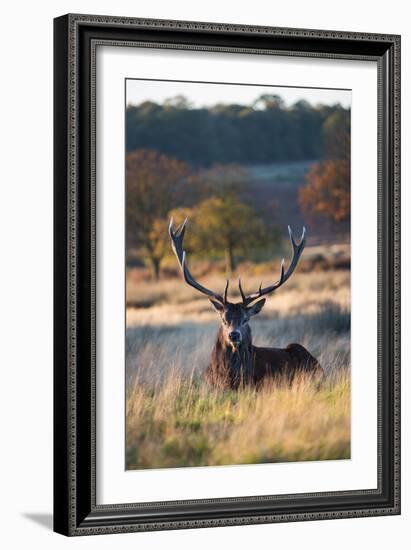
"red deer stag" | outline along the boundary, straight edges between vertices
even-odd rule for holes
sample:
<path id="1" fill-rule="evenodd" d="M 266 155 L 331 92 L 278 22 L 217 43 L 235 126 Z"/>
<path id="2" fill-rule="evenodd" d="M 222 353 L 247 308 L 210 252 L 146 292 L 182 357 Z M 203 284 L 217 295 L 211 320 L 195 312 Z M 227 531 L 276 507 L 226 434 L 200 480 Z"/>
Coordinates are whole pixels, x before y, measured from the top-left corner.
<path id="1" fill-rule="evenodd" d="M 251 294 L 245 295 L 239 279 L 239 289 L 242 299 L 242 303 L 232 303 L 227 300 L 229 282 L 227 279 L 224 295 L 218 294 L 201 285 L 191 274 L 186 261 L 186 254 L 183 248 L 183 242 L 186 226 L 186 219 L 174 232 L 171 218 L 169 229 L 173 250 L 179 262 L 186 283 L 207 296 L 221 318 L 221 325 L 218 332 L 210 363 L 205 372 L 205 380 L 213 386 L 235 389 L 245 384 L 259 386 L 264 380 L 278 378 L 292 382 L 296 374 L 322 377 L 323 370 L 318 362 L 301 344 L 291 343 L 285 349 L 257 347 L 252 344 L 252 338 L 249 319 L 261 311 L 265 303 L 265 299 L 261 299 L 252 305 L 250 305 L 258 299 L 275 291 L 289 279 L 296 267 L 305 245 L 305 227 L 299 244 L 296 243 L 289 226 L 289 233 L 293 251 L 293 257 L 286 273 L 284 269 L 284 258 L 282 261 L 280 279 L 272 285 L 262 288 Z"/>

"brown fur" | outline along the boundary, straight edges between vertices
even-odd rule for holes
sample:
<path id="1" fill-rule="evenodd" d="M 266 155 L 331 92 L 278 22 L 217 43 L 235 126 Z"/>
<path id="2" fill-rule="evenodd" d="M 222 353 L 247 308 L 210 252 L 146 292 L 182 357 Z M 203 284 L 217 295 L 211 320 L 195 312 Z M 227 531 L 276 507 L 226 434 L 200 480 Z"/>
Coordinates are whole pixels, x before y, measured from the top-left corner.
<path id="1" fill-rule="evenodd" d="M 187 219 L 174 231 L 172 218 L 168 229 L 173 249 L 183 273 L 186 283 L 208 297 L 215 310 L 220 316 L 221 324 L 212 354 L 211 362 L 205 373 L 206 380 L 214 386 L 234 388 L 247 384 L 256 386 L 260 385 L 267 379 L 283 378 L 291 383 L 294 379 L 296 374 L 321 375 L 323 371 L 317 360 L 300 344 L 289 344 L 286 349 L 266 348 L 259 348 L 252 345 L 251 329 L 248 324 L 250 318 L 261 311 L 265 303 L 263 296 L 270 294 L 282 286 L 293 274 L 305 245 L 305 227 L 298 245 L 295 240 L 290 227 L 288 229 L 293 252 L 291 261 L 286 271 L 282 260 L 280 277 L 277 282 L 264 288 L 260 285 L 259 291 L 245 295 L 239 279 L 239 289 L 243 303 L 230 303 L 227 298 L 229 282 L 228 278 L 223 296 L 206 288 L 197 282 L 188 268 L 183 243 Z"/>
<path id="2" fill-rule="evenodd" d="M 294 343 L 290 344 L 285 348 L 273 348 L 257 347 L 252 345 L 251 330 L 247 324 L 247 329 L 243 333 L 243 340 L 236 350 L 225 341 L 223 328 L 220 327 L 212 354 L 211 361 L 204 375 L 206 381 L 213 386 L 223 389 L 236 389 L 243 385 L 259 386 L 268 380 L 285 380 L 291 384 L 297 374 L 319 377 L 323 377 L 323 370 L 319 363 L 302 345 Z"/>

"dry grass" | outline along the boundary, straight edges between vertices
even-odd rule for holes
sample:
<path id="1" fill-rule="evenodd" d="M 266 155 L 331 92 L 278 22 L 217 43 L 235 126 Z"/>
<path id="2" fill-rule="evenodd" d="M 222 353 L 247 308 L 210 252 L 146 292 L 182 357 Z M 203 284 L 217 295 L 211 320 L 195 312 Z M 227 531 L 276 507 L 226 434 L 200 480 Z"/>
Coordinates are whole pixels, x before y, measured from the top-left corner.
<path id="1" fill-rule="evenodd" d="M 127 302 L 139 306 L 127 308 L 127 327 L 162 324 L 176 325 L 182 322 L 198 323 L 215 322 L 216 317 L 206 298 L 177 278 L 161 281 L 161 284 L 149 281 L 137 281 L 131 275 L 127 282 Z M 345 311 L 350 311 L 350 272 L 345 270 L 335 271 L 304 273 L 296 273 L 278 293 L 268 299 L 263 311 L 263 317 L 316 314 L 327 304 Z M 251 275 L 242 279 L 245 289 L 256 290 L 263 279 L 263 284 L 269 284 L 274 279 L 272 275 Z M 217 291 L 223 291 L 224 277 L 220 274 L 212 274 L 200 279 L 204 285 Z M 235 277 L 233 277 L 231 299 L 240 300 Z M 278 269 L 272 273 L 279 274 Z"/>
<path id="2" fill-rule="evenodd" d="M 348 371 L 338 369 L 338 373 L 331 376 L 319 387 L 313 382 L 302 380 L 291 386 L 266 387 L 261 390 L 248 389 L 221 392 L 209 388 L 196 378 L 184 376 L 176 372 L 169 373 L 164 382 L 154 386 L 144 384 L 134 384 L 129 390 L 127 397 L 127 468 L 132 469 L 260 463 L 313 460 L 341 459 L 350 457 L 350 379 Z"/>
<path id="3" fill-rule="evenodd" d="M 211 389 L 201 382 L 201 375 L 208 363 L 219 321 L 208 302 L 177 279 L 166 280 L 160 285 L 141 281 L 127 290 L 135 293 L 135 299 L 150 302 L 149 307 L 129 308 L 127 312 L 127 403 L 127 436 L 126 465 L 128 469 L 155 468 L 350 458 L 350 304 L 348 271 L 321 272 L 297 273 L 276 295 L 268 299 L 264 311 L 251 322 L 254 344 L 281 347 L 291 342 L 299 342 L 318 358 L 327 373 L 322 386 L 303 380 L 292 386 L 266 387 L 258 392 L 252 389 L 222 392 Z M 200 280 L 216 289 L 221 285 L 221 276 L 211 274 Z M 257 286 L 257 278 L 250 276 L 245 279 L 247 287 Z"/>

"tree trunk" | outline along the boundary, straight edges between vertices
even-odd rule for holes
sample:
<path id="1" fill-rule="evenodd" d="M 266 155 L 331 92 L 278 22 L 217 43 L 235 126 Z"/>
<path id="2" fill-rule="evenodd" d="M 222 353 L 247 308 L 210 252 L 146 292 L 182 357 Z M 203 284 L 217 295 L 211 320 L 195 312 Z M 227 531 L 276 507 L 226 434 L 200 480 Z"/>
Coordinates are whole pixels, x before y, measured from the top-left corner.
<path id="1" fill-rule="evenodd" d="M 153 273 L 153 277 L 155 281 L 158 281 L 160 277 L 160 260 L 157 258 L 151 258 Z"/>
<path id="2" fill-rule="evenodd" d="M 230 246 L 228 246 L 225 251 L 225 255 L 226 269 L 227 276 L 231 275 L 233 271 L 234 271 L 236 266 L 234 257 L 233 248 Z"/>

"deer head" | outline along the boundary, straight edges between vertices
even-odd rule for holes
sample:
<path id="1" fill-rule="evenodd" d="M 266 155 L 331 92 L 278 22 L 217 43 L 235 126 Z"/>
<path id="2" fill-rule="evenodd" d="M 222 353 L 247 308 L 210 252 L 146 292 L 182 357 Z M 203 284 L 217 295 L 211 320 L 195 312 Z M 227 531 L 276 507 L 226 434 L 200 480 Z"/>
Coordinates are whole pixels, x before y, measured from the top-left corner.
<path id="1" fill-rule="evenodd" d="M 253 305 L 248 307 L 240 303 L 231 303 L 227 301 L 224 305 L 219 302 L 212 299 L 210 300 L 214 308 L 220 316 L 221 320 L 221 333 L 226 345 L 235 350 L 240 347 L 243 342 L 248 342 L 250 334 L 250 329 L 248 325 L 250 318 L 260 312 L 264 305 L 265 299 L 260 300 Z"/>
<path id="2" fill-rule="evenodd" d="M 186 283 L 208 297 L 212 305 L 221 318 L 222 334 L 227 345 L 236 350 L 251 332 L 248 323 L 251 317 L 259 313 L 265 304 L 265 298 L 258 299 L 275 291 L 289 279 L 296 267 L 305 245 L 305 226 L 299 244 L 296 244 L 290 226 L 288 230 L 293 251 L 293 257 L 286 272 L 284 268 L 284 258 L 281 264 L 280 278 L 277 282 L 263 289 L 261 284 L 257 292 L 245 295 L 239 278 L 239 289 L 242 299 L 241 303 L 232 303 L 227 300 L 229 280 L 226 281 L 224 293 L 220 294 L 208 289 L 199 283 L 191 274 L 186 261 L 186 253 L 183 247 L 183 242 L 187 219 L 174 231 L 173 226 L 173 219 L 171 218 L 169 226 L 169 232 L 172 243 L 172 248 L 177 258 Z"/>

